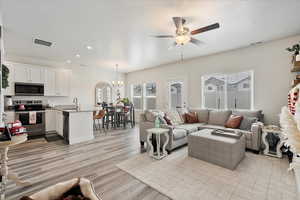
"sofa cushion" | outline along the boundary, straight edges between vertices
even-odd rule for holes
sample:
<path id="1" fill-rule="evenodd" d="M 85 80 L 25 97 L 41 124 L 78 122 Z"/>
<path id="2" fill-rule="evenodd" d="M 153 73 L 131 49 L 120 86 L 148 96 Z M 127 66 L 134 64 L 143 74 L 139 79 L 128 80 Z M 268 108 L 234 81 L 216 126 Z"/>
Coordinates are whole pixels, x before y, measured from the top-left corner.
<path id="1" fill-rule="evenodd" d="M 176 109 L 178 113 L 181 118 L 181 119 L 185 124 L 185 116 L 184 116 L 187 112 L 188 114 L 188 112 L 187 108 L 178 108 Z"/>
<path id="2" fill-rule="evenodd" d="M 166 112 L 167 117 L 171 120 L 172 124 L 173 125 L 182 124 L 184 123 L 181 118 L 178 112 L 176 111 L 170 110 Z"/>
<path id="3" fill-rule="evenodd" d="M 146 110 L 145 112 L 145 116 L 144 114 L 146 121 L 154 122 L 156 118 L 156 116 L 160 116 L 160 118 L 163 118 L 164 116 L 164 112 L 157 110 Z"/>
<path id="4" fill-rule="evenodd" d="M 263 117 L 262 110 L 234 110 L 232 113 L 232 114 L 237 115 L 249 117 L 256 117 L 258 120 L 259 121 L 263 122 L 261 121 L 263 121 Z"/>
<path id="5" fill-rule="evenodd" d="M 196 123 L 200 122 L 198 120 L 198 116 L 196 112 L 190 112 L 186 113 L 183 115 L 185 119 L 185 123 Z"/>
<path id="6" fill-rule="evenodd" d="M 183 138 L 187 136 L 187 131 L 183 129 L 179 129 L 175 128 L 174 130 L 173 128 L 173 140 L 178 140 Z"/>
<path id="7" fill-rule="evenodd" d="M 209 110 L 207 109 L 201 109 L 193 108 L 188 110 L 191 112 L 196 112 L 198 117 L 198 121 L 201 123 L 208 123 L 209 115 Z"/>
<path id="8" fill-rule="evenodd" d="M 177 129 L 183 129 L 187 131 L 187 133 L 190 133 L 198 131 L 199 124 L 181 124 L 183 125 L 178 125 L 174 127 Z"/>
<path id="9" fill-rule="evenodd" d="M 253 123 L 257 122 L 258 119 L 255 117 L 243 117 L 243 119 L 240 125 L 239 129 L 249 131 L 251 130 L 251 127 Z"/>
<path id="10" fill-rule="evenodd" d="M 240 125 L 243 118 L 243 116 L 235 115 L 232 114 L 232 116 L 231 114 L 225 125 L 226 128 L 235 128 L 233 129 L 239 128 Z"/>
<path id="11" fill-rule="evenodd" d="M 228 110 L 213 110 L 209 111 L 209 117 L 208 124 L 215 125 L 219 125 L 224 126 L 225 124 L 232 112 Z"/>

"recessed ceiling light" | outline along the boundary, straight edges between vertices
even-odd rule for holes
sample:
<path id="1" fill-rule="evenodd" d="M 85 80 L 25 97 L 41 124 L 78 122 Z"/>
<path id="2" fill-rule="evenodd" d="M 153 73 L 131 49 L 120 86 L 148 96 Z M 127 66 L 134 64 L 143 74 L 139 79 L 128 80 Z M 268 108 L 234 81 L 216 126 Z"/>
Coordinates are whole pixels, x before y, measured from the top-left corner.
<path id="1" fill-rule="evenodd" d="M 87 46 L 85 47 L 89 50 L 92 50 L 94 48 L 91 46 Z"/>
<path id="2" fill-rule="evenodd" d="M 71 60 L 69 60 L 65 61 L 69 64 L 71 63 Z"/>
<path id="3" fill-rule="evenodd" d="M 75 57 L 80 58 L 80 55 L 78 54 L 75 55 L 77 56 Z"/>

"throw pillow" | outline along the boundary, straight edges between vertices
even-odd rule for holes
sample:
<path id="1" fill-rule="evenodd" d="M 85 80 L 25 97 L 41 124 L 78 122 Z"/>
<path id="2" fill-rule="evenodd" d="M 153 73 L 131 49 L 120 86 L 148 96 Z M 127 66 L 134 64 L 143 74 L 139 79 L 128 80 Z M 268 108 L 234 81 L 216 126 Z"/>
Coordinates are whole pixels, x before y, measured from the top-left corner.
<path id="1" fill-rule="evenodd" d="M 255 117 L 248 117 L 244 116 L 242 120 L 239 128 L 242 130 L 251 131 L 251 127 L 253 123 L 257 122 L 259 120 Z"/>
<path id="2" fill-rule="evenodd" d="M 232 114 L 227 121 L 225 125 L 226 128 L 231 128 L 236 129 L 240 127 L 241 122 L 243 118 L 243 116 L 235 115 Z"/>
<path id="3" fill-rule="evenodd" d="M 164 119 L 168 125 L 173 125 L 171 119 L 166 115 L 168 114 L 165 114 Z"/>
<path id="4" fill-rule="evenodd" d="M 158 118 L 160 122 L 160 124 L 167 124 L 167 122 L 164 118 L 164 116 L 158 115 Z"/>
<path id="5" fill-rule="evenodd" d="M 186 120 L 186 123 L 198 123 L 199 122 L 197 113 L 195 112 L 190 112 L 188 113 L 187 113 L 184 115 Z"/>

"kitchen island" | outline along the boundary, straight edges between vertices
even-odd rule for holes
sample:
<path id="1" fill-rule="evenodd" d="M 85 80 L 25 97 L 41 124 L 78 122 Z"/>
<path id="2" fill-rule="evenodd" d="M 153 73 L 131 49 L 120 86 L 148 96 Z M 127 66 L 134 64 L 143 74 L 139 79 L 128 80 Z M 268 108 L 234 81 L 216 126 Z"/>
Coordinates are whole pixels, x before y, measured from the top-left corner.
<path id="1" fill-rule="evenodd" d="M 74 144 L 87 141 L 94 139 L 93 128 L 93 111 L 94 111 L 98 110 L 94 107 L 83 107 L 79 109 L 67 107 L 56 107 L 52 109 L 62 112 L 62 119 L 61 117 L 62 123 L 62 136 L 66 143 L 71 145 Z"/>

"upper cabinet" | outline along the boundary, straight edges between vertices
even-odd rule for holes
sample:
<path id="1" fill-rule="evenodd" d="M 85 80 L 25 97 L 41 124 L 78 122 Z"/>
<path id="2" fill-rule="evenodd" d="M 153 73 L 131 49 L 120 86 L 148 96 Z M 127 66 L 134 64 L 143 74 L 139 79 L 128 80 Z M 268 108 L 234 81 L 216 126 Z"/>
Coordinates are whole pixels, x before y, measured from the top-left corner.
<path id="1" fill-rule="evenodd" d="M 69 96 L 70 86 L 70 70 L 58 70 L 60 71 L 56 71 L 55 87 L 56 91 L 56 96 Z"/>
<path id="2" fill-rule="evenodd" d="M 45 83 L 44 88 L 45 96 L 56 96 L 56 73 L 54 69 L 47 68 L 45 71 Z"/>
<path id="3" fill-rule="evenodd" d="M 34 66 L 29 65 L 25 64 L 14 63 L 15 74 L 13 75 L 15 76 L 14 79 L 15 82 L 32 83 L 44 83 L 44 79 L 43 74 L 44 69 L 42 67 Z"/>
<path id="4" fill-rule="evenodd" d="M 70 82 L 71 70 L 59 69 L 56 70 L 47 68 L 45 71 L 45 96 L 69 96 L 70 86 Z"/>
<path id="5" fill-rule="evenodd" d="M 69 96 L 70 90 L 71 70 L 54 68 L 38 66 L 18 63 L 13 63 L 7 62 L 6 64 L 10 71 L 9 76 L 9 87 L 4 90 L 4 95 L 14 95 L 14 88 L 15 82 L 30 83 L 37 83 L 44 84 L 44 96 Z"/>

